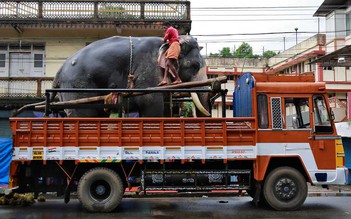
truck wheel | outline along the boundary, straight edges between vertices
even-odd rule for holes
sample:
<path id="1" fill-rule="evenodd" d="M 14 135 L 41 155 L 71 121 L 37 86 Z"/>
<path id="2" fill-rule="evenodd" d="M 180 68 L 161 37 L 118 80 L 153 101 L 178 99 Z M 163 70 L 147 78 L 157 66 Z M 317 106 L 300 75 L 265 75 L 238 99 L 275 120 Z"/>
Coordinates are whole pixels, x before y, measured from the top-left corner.
<path id="1" fill-rule="evenodd" d="M 82 204 L 84 208 L 91 212 L 110 212 L 114 210 L 119 204 L 123 196 L 123 184 L 120 177 L 113 170 L 106 168 L 99 167 L 101 168 L 94 168 L 86 172 L 81 178 L 79 182 L 77 190 L 78 198 Z"/>
<path id="2" fill-rule="evenodd" d="M 293 168 L 289 167 L 280 167 L 270 172 L 266 178 L 263 188 L 263 193 L 265 200 L 273 209 L 278 210 L 294 210 L 300 207 L 304 202 L 307 196 L 307 184 L 304 177 L 300 172 Z"/>

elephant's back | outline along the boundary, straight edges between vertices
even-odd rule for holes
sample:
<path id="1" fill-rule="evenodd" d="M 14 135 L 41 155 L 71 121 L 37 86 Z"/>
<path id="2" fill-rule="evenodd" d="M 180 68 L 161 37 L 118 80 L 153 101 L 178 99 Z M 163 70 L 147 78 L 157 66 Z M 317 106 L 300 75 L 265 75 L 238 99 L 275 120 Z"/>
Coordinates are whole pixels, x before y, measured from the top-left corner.
<path id="1" fill-rule="evenodd" d="M 162 43 L 162 38 L 158 37 L 121 37 L 115 36 L 96 41 L 81 49 L 69 58 L 65 62 L 56 77 L 59 77 L 61 83 L 69 83 L 70 81 L 89 78 L 95 79 L 108 78 L 112 75 L 117 73 L 121 73 L 129 71 L 131 59 L 135 65 L 135 63 L 154 63 L 157 58 L 157 52 Z"/>
<path id="2" fill-rule="evenodd" d="M 138 55 L 142 54 L 150 54 L 146 56 L 152 59 L 156 57 L 150 57 L 151 54 L 155 55 L 155 51 L 158 51 L 159 46 L 162 44 L 162 40 L 157 37 L 112 37 L 96 41 L 81 49 L 68 60 L 69 63 L 75 63 L 78 65 L 84 66 L 87 68 L 96 69 L 94 68 L 105 69 L 106 65 L 111 67 L 114 66 L 122 68 L 129 63 L 131 58 L 132 53 L 133 58 L 137 58 Z M 78 64 L 78 59 L 80 61 Z"/>

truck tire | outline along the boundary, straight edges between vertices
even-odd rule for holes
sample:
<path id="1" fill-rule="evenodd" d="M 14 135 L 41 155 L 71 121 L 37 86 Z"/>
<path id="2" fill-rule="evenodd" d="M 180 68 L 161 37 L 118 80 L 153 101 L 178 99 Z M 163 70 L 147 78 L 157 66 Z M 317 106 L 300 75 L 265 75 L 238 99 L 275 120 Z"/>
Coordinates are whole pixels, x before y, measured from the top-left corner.
<path id="1" fill-rule="evenodd" d="M 107 168 L 100 167 L 91 169 L 84 174 L 81 178 L 79 182 L 77 190 L 78 198 L 85 209 L 91 212 L 110 212 L 114 210 L 119 204 L 122 198 L 124 193 L 123 188 L 123 184 L 121 179 L 116 172 Z"/>
<path id="2" fill-rule="evenodd" d="M 295 210 L 302 206 L 307 196 L 307 184 L 305 179 L 301 173 L 297 170 L 293 168 L 289 167 L 281 167 L 276 169 L 275 169 L 269 173 L 265 180 L 263 188 L 263 195 L 267 204 L 276 210 Z"/>

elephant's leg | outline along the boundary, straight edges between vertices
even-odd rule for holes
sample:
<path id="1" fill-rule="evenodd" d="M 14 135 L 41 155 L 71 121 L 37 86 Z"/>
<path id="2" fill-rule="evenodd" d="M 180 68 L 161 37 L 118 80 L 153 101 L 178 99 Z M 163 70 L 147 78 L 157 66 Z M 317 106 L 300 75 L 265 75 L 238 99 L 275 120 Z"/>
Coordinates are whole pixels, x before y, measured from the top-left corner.
<path id="1" fill-rule="evenodd" d="M 85 107 L 81 107 L 77 108 L 67 109 L 64 110 L 67 116 L 70 117 L 88 117 L 105 116 L 103 109 L 100 109 L 89 106 Z M 62 92 L 64 93 L 58 93 L 59 98 L 61 102 L 74 100 L 79 99 L 96 96 L 102 95 L 104 94 L 98 93 L 83 93 L 85 92 L 66 93 Z M 87 87 L 92 88 L 97 87 L 93 84 L 88 84 L 87 82 L 83 82 L 81 81 L 79 85 L 83 85 L 81 86 L 76 86 L 79 84 L 63 84 L 62 88 L 85 88 Z"/>
<path id="2" fill-rule="evenodd" d="M 153 94 L 148 94 L 146 95 L 138 96 L 136 101 L 137 101 L 138 104 L 139 114 L 140 117 L 162 117 L 164 114 L 164 107 L 163 94 L 157 93 Z"/>

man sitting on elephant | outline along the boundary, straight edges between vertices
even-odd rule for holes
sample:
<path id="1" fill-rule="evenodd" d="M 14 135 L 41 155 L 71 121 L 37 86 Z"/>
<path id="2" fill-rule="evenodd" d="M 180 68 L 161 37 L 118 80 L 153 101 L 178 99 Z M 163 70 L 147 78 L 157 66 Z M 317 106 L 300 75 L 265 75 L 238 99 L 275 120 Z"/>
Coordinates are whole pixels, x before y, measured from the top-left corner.
<path id="1" fill-rule="evenodd" d="M 182 82 L 182 81 L 179 76 L 178 71 L 179 67 L 178 66 L 178 59 L 180 52 L 180 45 L 178 37 L 178 33 L 177 29 L 173 27 L 170 23 L 171 22 L 163 22 L 163 28 L 167 30 L 166 31 L 164 36 L 163 41 L 166 42 L 168 41 L 169 47 L 166 52 L 165 55 L 165 67 L 162 81 L 157 85 L 162 86 L 166 84 L 167 84 L 167 77 L 169 73 L 174 79 L 175 80 L 171 83 L 173 84 L 177 84 Z"/>

